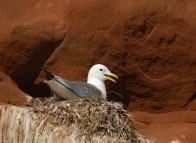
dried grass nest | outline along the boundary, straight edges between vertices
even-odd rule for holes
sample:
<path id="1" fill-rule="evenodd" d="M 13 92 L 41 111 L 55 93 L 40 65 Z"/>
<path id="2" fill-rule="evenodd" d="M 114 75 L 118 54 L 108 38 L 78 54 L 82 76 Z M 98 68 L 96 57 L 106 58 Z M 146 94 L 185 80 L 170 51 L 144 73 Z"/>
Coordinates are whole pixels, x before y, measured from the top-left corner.
<path id="1" fill-rule="evenodd" d="M 117 138 L 123 141 L 133 143 L 141 143 L 137 136 L 137 130 L 133 127 L 131 115 L 130 113 L 123 109 L 123 105 L 121 103 L 115 102 L 100 101 L 87 99 L 74 100 L 60 101 L 56 101 L 52 99 L 48 100 L 49 99 L 39 99 L 38 103 L 34 104 L 33 111 L 37 113 L 41 113 L 43 115 L 47 116 L 48 121 L 55 126 L 65 126 L 71 129 L 79 130 L 81 136 L 89 137 L 87 138 L 90 139 L 92 135 L 96 135 L 101 137 L 106 136 L 113 138 Z"/>

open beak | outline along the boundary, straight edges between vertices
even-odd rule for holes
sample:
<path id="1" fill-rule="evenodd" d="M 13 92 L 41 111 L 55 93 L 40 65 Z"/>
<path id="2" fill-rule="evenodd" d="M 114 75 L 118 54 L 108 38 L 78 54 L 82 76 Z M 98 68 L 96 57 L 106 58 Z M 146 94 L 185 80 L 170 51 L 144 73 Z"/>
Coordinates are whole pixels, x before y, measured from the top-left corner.
<path id="1" fill-rule="evenodd" d="M 109 74 L 104 74 L 107 80 L 109 80 L 115 83 L 116 83 L 116 80 L 114 79 L 118 79 L 118 76 L 112 73 L 107 73 Z"/>

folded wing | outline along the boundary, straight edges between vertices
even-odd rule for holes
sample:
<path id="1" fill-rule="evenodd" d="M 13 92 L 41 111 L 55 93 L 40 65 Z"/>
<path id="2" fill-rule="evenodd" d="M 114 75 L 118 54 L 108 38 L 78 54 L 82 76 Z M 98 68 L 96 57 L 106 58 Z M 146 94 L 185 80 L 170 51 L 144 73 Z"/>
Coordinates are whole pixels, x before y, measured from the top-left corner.
<path id="1" fill-rule="evenodd" d="M 92 97 L 99 96 L 100 92 L 96 87 L 92 85 L 85 82 L 75 81 L 71 81 L 63 79 L 57 76 L 56 76 L 55 80 L 57 80 L 57 82 L 61 83 L 61 84 L 71 90 L 71 91 L 75 93 L 82 98 L 87 98 Z"/>

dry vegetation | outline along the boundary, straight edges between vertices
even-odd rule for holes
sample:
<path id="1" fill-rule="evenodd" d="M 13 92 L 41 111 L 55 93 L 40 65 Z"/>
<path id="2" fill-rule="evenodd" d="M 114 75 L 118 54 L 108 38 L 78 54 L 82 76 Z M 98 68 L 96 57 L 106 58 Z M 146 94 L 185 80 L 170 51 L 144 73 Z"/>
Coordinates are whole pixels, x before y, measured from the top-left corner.
<path id="1" fill-rule="evenodd" d="M 94 135 L 101 137 L 106 136 L 113 138 L 117 138 L 123 142 L 137 143 L 141 143 L 140 139 L 138 138 L 138 134 L 136 130 L 133 126 L 131 118 L 131 114 L 124 110 L 122 104 L 117 102 L 111 102 L 92 100 L 86 99 L 67 101 L 54 101 L 53 99 L 47 100 L 49 99 L 35 99 L 34 102 L 33 111 L 37 114 L 42 115 L 40 119 L 44 119 L 45 121 L 49 122 L 55 126 L 65 126 L 69 128 L 67 131 L 68 134 L 71 134 L 73 130 L 75 131 L 77 130 L 79 134 L 78 135 L 79 138 L 85 137 L 86 141 L 91 141 L 91 137 Z"/>

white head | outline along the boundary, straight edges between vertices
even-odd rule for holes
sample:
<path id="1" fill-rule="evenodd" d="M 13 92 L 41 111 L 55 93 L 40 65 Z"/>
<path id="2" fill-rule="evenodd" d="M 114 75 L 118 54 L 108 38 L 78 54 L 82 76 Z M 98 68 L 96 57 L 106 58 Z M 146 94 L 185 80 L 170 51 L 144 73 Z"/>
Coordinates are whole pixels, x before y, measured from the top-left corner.
<path id="1" fill-rule="evenodd" d="M 87 82 L 90 84 L 94 85 L 96 87 L 102 92 L 102 98 L 103 100 L 107 100 L 106 97 L 107 99 L 105 84 L 104 82 L 107 80 L 109 80 L 116 83 L 116 80 L 114 78 L 118 79 L 118 78 L 115 74 L 111 73 L 109 69 L 105 66 L 101 64 L 97 64 L 93 66 L 92 66 L 90 70 L 89 70 Z"/>

